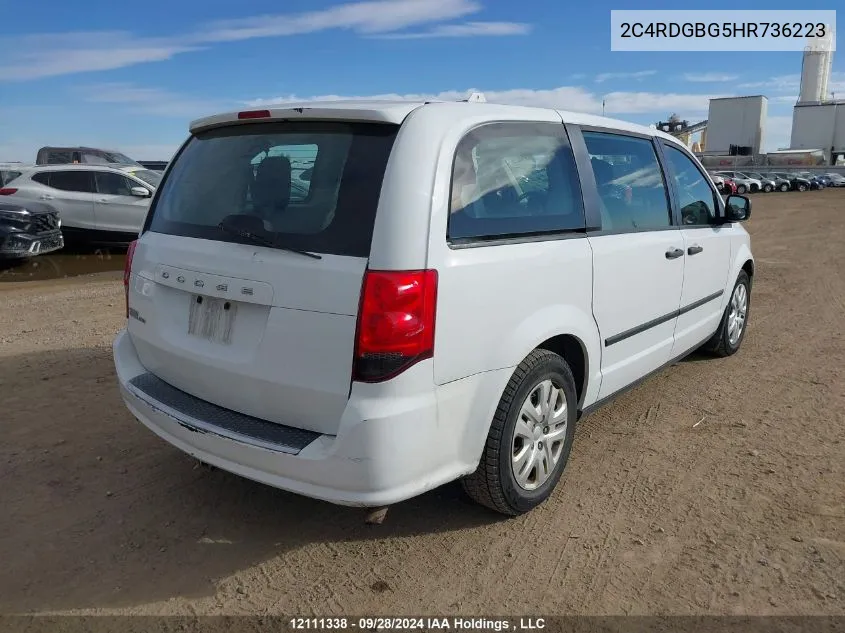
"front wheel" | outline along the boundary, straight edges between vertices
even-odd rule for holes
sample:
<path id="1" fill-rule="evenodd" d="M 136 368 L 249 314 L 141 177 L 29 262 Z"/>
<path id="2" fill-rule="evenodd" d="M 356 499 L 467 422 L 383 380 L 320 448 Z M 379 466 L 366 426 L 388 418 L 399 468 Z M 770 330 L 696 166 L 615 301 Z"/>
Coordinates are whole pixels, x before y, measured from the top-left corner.
<path id="1" fill-rule="evenodd" d="M 779 186 L 779 190 L 782 192 L 786 192 L 789 190 L 789 186 L 787 183 L 783 183 Z"/>
<path id="2" fill-rule="evenodd" d="M 741 184 L 737 186 L 737 193 L 741 195 L 745 194 L 747 192 L 747 188 L 745 185 Z"/>
<path id="3" fill-rule="evenodd" d="M 799 184 L 797 188 L 799 192 L 804 192 L 807 190 L 807 186 L 804 184 Z"/>
<path id="4" fill-rule="evenodd" d="M 718 329 L 711 339 L 703 346 L 703 350 L 725 357 L 735 354 L 739 349 L 744 339 L 750 308 L 750 278 L 743 269 L 739 274 Z"/>
<path id="5" fill-rule="evenodd" d="M 766 193 L 769 193 L 773 191 L 773 187 L 771 184 L 767 184 L 763 187 L 763 191 Z"/>
<path id="6" fill-rule="evenodd" d="M 529 354 L 516 369 L 505 389 L 493 419 L 479 464 L 475 472 L 462 480 L 464 491 L 476 502 L 505 515 L 514 516 L 528 512 L 548 499 L 560 478 L 568 460 L 573 440 L 576 420 L 577 397 L 573 375 L 565 360 L 553 352 L 538 349 Z"/>

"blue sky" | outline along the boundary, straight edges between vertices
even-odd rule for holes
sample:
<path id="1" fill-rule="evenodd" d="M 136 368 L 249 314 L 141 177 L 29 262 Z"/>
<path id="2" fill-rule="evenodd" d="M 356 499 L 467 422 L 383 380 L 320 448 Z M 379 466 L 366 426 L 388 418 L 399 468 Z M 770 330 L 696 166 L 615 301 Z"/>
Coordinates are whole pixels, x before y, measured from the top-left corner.
<path id="1" fill-rule="evenodd" d="M 4 14 L 0 54 L 0 160 L 33 161 L 37 147 L 48 144 L 82 144 L 120 149 L 139 160 L 167 159 L 185 137 L 189 120 L 212 113 L 275 100 L 373 96 L 462 98 L 471 90 L 483 90 L 489 101 L 550 106 L 599 113 L 604 98 L 607 115 L 648 124 L 677 113 L 690 121 L 706 118 L 709 97 L 764 93 L 769 99 L 766 150 L 788 145 L 792 110 L 798 91 L 801 55 L 794 52 L 726 53 L 610 52 L 610 9 L 677 9 L 677 2 L 629 0 L 579 2 L 558 0 L 374 0 L 360 2 L 336 0 L 206 0 L 202 3 L 155 0 L 133 3 L 97 0 L 74 3 L 45 0 L 39 3 L 18 3 Z M 737 3 L 709 0 L 701 9 L 794 9 L 799 5 L 783 0 Z M 831 89 L 845 96 L 845 53 L 835 54 Z M 801 9 L 831 9 L 835 3 L 804 0 Z"/>

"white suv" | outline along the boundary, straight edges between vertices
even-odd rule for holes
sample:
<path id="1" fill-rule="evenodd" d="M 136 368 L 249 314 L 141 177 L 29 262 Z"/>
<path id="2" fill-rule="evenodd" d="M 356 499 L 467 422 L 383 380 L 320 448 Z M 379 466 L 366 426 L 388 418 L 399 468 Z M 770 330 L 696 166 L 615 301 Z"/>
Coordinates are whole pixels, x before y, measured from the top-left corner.
<path id="1" fill-rule="evenodd" d="M 385 507 L 461 477 L 472 498 L 508 516 L 529 511 L 550 496 L 567 462 L 577 420 L 643 378 L 701 347 L 724 356 L 736 353 L 745 335 L 754 265 L 747 232 L 738 223 L 751 215 L 748 198 L 730 195 L 725 204 L 698 161 L 673 137 L 652 129 L 604 118 L 555 110 L 476 103 L 321 102 L 215 116 L 196 121 L 155 196 L 143 230 L 130 251 L 125 275 L 127 326 L 114 341 L 114 357 L 121 391 L 129 410 L 160 437 L 202 461 L 285 490 L 345 505 Z"/>
<path id="2" fill-rule="evenodd" d="M 161 179 L 161 174 L 139 166 L 63 164 L 59 165 L 44 165 L 22 168 L 19 175 L 0 191 L 0 195 L 9 197 L 3 201 L 18 202 L 25 200 L 47 202 L 57 210 L 62 220 L 64 236 L 72 240 L 93 241 L 111 243 L 128 243 L 136 238 L 148 212 L 151 196 Z"/>

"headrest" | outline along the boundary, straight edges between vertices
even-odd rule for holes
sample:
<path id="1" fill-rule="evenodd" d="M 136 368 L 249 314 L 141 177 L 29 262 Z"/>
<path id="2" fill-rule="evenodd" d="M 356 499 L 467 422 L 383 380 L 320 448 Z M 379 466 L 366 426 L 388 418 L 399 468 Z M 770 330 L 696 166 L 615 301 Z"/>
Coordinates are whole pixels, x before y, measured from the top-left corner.
<path id="1" fill-rule="evenodd" d="M 595 177 L 596 183 L 599 187 L 609 184 L 613 179 L 613 169 L 610 163 L 600 159 L 592 158 L 591 163 Z"/>
<path id="2" fill-rule="evenodd" d="M 259 165 L 256 171 L 255 180 L 253 188 L 253 202 L 260 207 L 268 207 L 273 210 L 281 210 L 286 208 L 290 201 L 291 179 L 291 164 L 288 158 L 281 156 L 266 157 Z"/>

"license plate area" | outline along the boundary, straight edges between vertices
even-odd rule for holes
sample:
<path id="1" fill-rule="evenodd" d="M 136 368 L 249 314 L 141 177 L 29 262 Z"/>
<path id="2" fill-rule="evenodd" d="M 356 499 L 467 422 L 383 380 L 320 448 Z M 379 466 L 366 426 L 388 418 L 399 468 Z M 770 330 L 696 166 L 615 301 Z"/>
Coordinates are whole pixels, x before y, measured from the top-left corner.
<path id="1" fill-rule="evenodd" d="M 231 343 L 232 330 L 236 315 L 238 303 L 231 300 L 192 294 L 189 312 L 188 323 L 188 334 L 203 339 L 222 344 L 227 344 Z"/>

